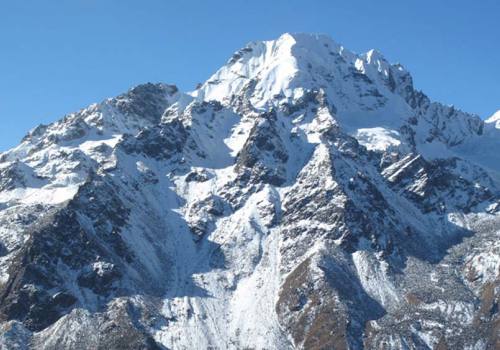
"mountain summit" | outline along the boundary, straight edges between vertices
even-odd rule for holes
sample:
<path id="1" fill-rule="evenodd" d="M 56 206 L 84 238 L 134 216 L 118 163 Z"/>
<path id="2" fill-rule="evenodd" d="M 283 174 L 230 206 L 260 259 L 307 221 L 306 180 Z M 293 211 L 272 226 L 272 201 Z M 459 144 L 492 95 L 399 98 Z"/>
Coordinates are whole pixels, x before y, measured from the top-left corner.
<path id="1" fill-rule="evenodd" d="M 500 110 L 499 110 L 486 120 L 486 123 L 495 123 L 496 128 L 500 128 Z"/>
<path id="2" fill-rule="evenodd" d="M 30 131 L 18 146 L 0 155 L 0 345 L 6 349 L 492 349 L 500 347 L 498 305 L 500 297 L 500 156 L 500 131 L 493 117 L 486 122 L 476 116 L 433 101 L 414 87 L 410 73 L 401 64 L 391 64 L 375 49 L 358 56 L 324 35 L 286 34 L 274 41 L 253 42 L 236 52 L 223 67 L 193 92 L 183 93 L 173 85 L 149 83 Z"/>

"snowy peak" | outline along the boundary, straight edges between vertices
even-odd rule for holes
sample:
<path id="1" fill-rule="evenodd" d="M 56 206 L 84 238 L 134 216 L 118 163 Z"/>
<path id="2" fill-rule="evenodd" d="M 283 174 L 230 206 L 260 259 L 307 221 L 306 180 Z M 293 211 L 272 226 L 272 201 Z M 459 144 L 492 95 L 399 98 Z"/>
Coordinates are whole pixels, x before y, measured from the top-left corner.
<path id="1" fill-rule="evenodd" d="M 492 124 L 494 124 L 497 129 L 500 129 L 500 110 L 499 110 L 496 112 L 491 116 L 489 118 L 485 120 L 485 123 Z"/>
<path id="2" fill-rule="evenodd" d="M 392 92 L 396 89 L 396 85 L 402 78 L 408 74 L 400 65 L 392 66 L 377 50 L 372 50 L 363 55 L 357 55 L 346 49 L 326 35 L 308 34 L 292 34 L 286 33 L 276 40 L 252 42 L 242 49 L 236 52 L 228 62 L 200 87 L 193 95 L 203 100 L 214 100 L 229 102 L 232 96 L 245 93 L 255 107 L 262 108 L 278 97 L 278 101 L 297 99 L 303 96 L 305 90 L 310 90 L 320 88 L 324 89 L 332 99 L 341 92 L 343 85 L 348 84 L 349 76 L 360 74 L 365 78 L 365 83 L 373 85 L 387 85 Z"/>
<path id="3" fill-rule="evenodd" d="M 485 121 L 489 123 L 491 122 L 494 122 L 500 120 L 500 110 L 499 110 L 496 112 Z"/>
<path id="4" fill-rule="evenodd" d="M 146 83 L 133 87 L 126 92 L 114 98 L 109 98 L 102 102 L 93 104 L 75 113 L 68 114 L 64 118 L 49 125 L 40 125 L 29 132 L 23 139 L 21 145 L 9 152 L 11 158 L 21 157 L 25 154 L 56 144 L 62 146 L 74 146 L 87 141 L 107 138 L 115 135 L 134 134 L 146 127 L 151 127 L 159 124 L 165 110 L 184 96 L 174 85 Z"/>
<path id="5" fill-rule="evenodd" d="M 285 33 L 276 40 L 253 42 L 234 54 L 230 60 L 196 91 L 192 93 L 194 98 L 203 101 L 215 100 L 230 108 L 238 108 L 243 100 L 245 106 L 261 111 L 268 111 L 272 109 L 283 110 L 298 104 L 311 94 L 322 93 L 341 130 L 353 136 L 367 148 L 383 152 L 396 147 L 406 151 L 417 148 L 426 157 L 433 158 L 442 154 L 447 158 L 456 152 L 450 148 L 465 144 L 468 151 L 473 150 L 470 159 L 494 169 L 499 167 L 476 152 L 480 148 L 474 143 L 483 142 L 483 122 L 478 117 L 430 100 L 426 95 L 414 89 L 412 75 L 400 64 L 392 64 L 377 50 L 371 50 L 364 54 L 355 54 L 325 35 Z"/>

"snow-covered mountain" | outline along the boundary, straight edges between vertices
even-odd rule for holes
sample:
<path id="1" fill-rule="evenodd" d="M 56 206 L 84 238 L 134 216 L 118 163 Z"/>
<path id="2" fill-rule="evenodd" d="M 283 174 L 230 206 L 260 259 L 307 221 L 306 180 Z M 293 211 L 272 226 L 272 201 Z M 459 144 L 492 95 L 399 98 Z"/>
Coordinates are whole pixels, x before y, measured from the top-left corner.
<path id="1" fill-rule="evenodd" d="M 490 117 L 485 121 L 486 123 L 490 124 L 494 123 L 496 128 L 499 129 L 500 127 L 500 110 L 499 110 Z"/>
<path id="2" fill-rule="evenodd" d="M 500 348 L 500 239 L 500 131 L 497 114 L 484 122 L 478 117 L 431 100 L 413 87 L 411 74 L 398 64 L 391 64 L 375 49 L 359 56 L 323 35 L 285 34 L 276 40 L 251 43 L 234 54 L 227 63 L 193 93 L 181 93 L 174 85 L 148 84 L 137 86 L 126 93 L 67 116 L 53 124 L 32 129 L 19 146 L 0 155 L 0 345 L 6 349 L 493 349 Z"/>

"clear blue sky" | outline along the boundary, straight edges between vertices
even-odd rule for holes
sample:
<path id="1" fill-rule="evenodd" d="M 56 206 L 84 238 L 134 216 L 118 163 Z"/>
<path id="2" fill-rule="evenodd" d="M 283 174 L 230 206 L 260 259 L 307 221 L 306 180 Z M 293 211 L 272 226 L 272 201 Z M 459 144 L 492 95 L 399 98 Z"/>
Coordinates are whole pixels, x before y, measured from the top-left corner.
<path id="1" fill-rule="evenodd" d="M 403 63 L 413 74 L 416 85 L 434 99 L 486 117 L 500 108 L 500 1 L 496 0 L 419 0 L 394 1 L 276 0 L 204 0 L 133 0 L 0 0 L 0 151 L 16 145 L 28 130 L 40 123 L 47 123 L 58 119 L 63 115 L 122 92 L 136 84 L 148 81 L 174 83 L 187 92 L 206 79 L 238 49 L 251 40 L 272 39 L 284 32 L 311 32 L 326 33 L 350 49 L 360 53 L 376 47 L 391 61 Z"/>

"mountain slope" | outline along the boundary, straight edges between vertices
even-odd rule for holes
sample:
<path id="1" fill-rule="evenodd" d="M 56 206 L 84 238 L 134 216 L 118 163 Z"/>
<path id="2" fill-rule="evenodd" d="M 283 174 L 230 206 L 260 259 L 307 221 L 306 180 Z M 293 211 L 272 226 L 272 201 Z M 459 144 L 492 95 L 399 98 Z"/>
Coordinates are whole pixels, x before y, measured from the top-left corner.
<path id="1" fill-rule="evenodd" d="M 494 150 L 500 139 L 500 129 L 478 117 L 434 102 L 413 87 L 411 75 L 399 64 L 391 64 L 376 50 L 358 56 L 323 35 L 285 34 L 277 40 L 251 43 L 237 53 L 197 90 L 186 95 L 170 84 L 146 84 L 30 132 L 18 147 L 0 155 L 0 315 L 2 322 L 0 343 L 5 348 L 70 349 L 242 349 L 343 349 L 461 348 L 486 349 L 500 347 L 498 314 L 500 251 L 497 243 L 500 232 L 500 161 Z"/>

